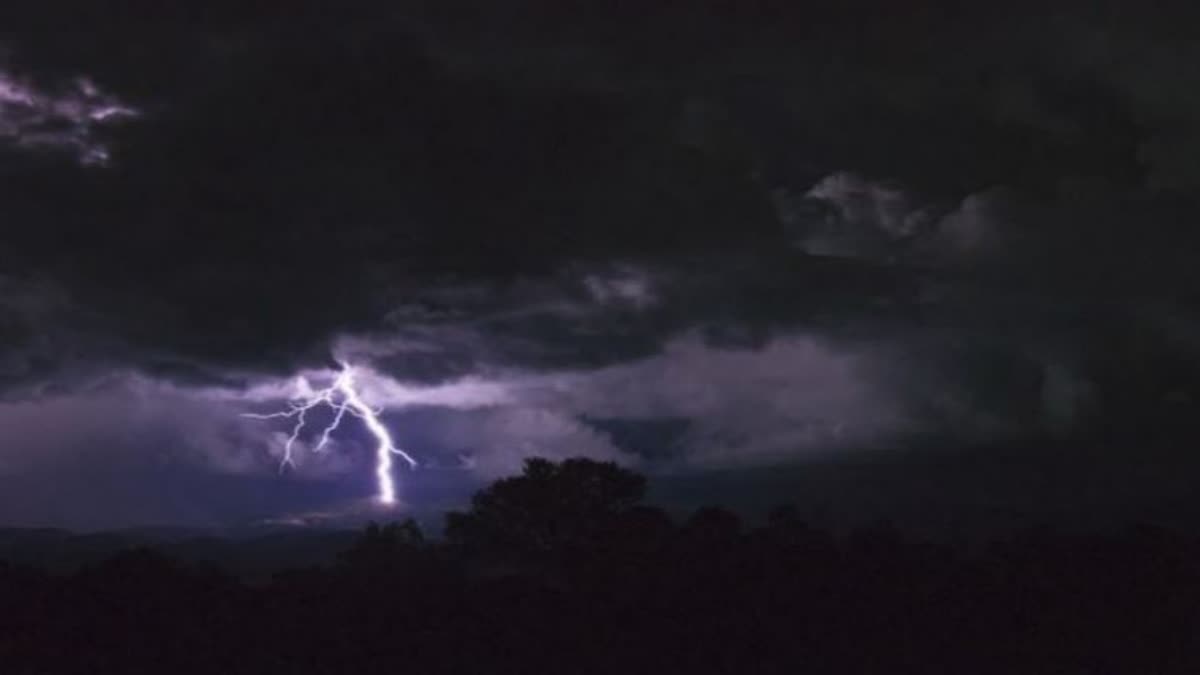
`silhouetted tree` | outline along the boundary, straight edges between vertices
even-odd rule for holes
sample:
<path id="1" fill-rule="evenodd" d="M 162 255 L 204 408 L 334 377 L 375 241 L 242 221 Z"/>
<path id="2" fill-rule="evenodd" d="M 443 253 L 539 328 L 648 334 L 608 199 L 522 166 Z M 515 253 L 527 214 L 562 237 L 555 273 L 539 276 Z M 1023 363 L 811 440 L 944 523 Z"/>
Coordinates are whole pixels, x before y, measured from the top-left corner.
<path id="1" fill-rule="evenodd" d="M 448 513 L 446 535 L 451 543 L 466 550 L 513 555 L 538 555 L 576 552 L 593 548 L 610 539 L 618 528 L 618 521 L 639 503 L 645 492 L 645 478 L 611 462 L 599 462 L 583 458 L 569 459 L 561 463 L 536 458 L 527 460 L 522 475 L 501 480 L 475 494 L 469 511 Z"/>
<path id="2" fill-rule="evenodd" d="M 805 524 L 793 507 L 776 508 L 762 527 L 745 527 L 736 514 L 719 507 L 701 508 L 680 526 L 661 510 L 640 504 L 644 479 L 611 463 L 531 460 L 522 475 L 497 482 L 476 495 L 468 511 L 450 516 L 451 545 L 426 540 L 414 521 L 368 525 L 333 567 L 312 566 L 277 576 L 268 584 L 247 583 L 148 549 L 127 551 L 68 575 L 51 574 L 0 564 L 0 671 L 17 675 L 66 672 L 275 673 L 394 672 L 398 664 L 417 672 L 470 672 L 483 666 L 498 672 L 665 672 L 964 673 L 1200 673 L 1200 543 L 1194 537 L 1144 527 L 1116 537 L 1033 530 L 978 551 L 950 549 L 918 540 L 884 522 L 838 537 Z"/>
<path id="3" fill-rule="evenodd" d="M 368 524 L 360 538 L 347 550 L 338 556 L 339 563 L 358 568 L 393 564 L 398 560 L 411 555 L 421 549 L 425 543 L 424 535 L 415 520 L 410 518 L 400 523 L 392 523 L 382 526 L 374 522 Z"/>
<path id="4" fill-rule="evenodd" d="M 415 585 L 429 587 L 441 584 L 453 575 L 453 562 L 445 559 L 442 548 L 427 542 L 418 524 L 411 518 L 401 522 L 395 522 L 384 525 L 369 523 L 357 540 L 337 557 L 338 570 L 346 575 L 345 579 L 369 593 L 372 587 L 410 588 Z"/>
<path id="5" fill-rule="evenodd" d="M 684 533 L 693 541 L 704 544 L 732 544 L 740 536 L 742 527 L 740 518 L 733 512 L 723 508 L 714 506 L 705 506 L 696 510 L 684 525 Z"/>
<path id="6" fill-rule="evenodd" d="M 801 518 L 799 511 L 794 505 L 781 505 L 772 509 L 768 515 L 767 526 L 759 533 L 764 545 L 771 551 L 771 555 L 790 564 L 802 564 L 808 568 L 830 562 L 836 554 L 837 544 L 833 536 L 826 531 L 812 527 Z"/>

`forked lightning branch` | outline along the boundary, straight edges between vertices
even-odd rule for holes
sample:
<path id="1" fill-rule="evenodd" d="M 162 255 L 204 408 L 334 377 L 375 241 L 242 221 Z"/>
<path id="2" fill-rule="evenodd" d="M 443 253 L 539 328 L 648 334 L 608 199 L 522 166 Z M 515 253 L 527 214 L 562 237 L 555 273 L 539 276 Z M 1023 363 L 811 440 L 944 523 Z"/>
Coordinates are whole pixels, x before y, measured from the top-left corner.
<path id="1" fill-rule="evenodd" d="M 379 418 L 383 409 L 374 409 L 365 403 L 355 386 L 354 371 L 350 365 L 343 363 L 331 386 L 314 390 L 306 377 L 301 376 L 297 382 L 297 394 L 288 404 L 288 409 L 272 413 L 246 413 L 242 416 L 260 419 L 294 419 L 292 430 L 285 443 L 280 470 L 295 466 L 293 454 L 295 447 L 308 423 L 307 414 L 315 408 L 326 406 L 333 412 L 333 418 L 323 429 L 313 452 L 323 451 L 330 441 L 331 435 L 343 422 L 347 414 L 360 419 L 376 441 L 375 457 L 378 500 L 384 504 L 394 504 L 396 499 L 395 483 L 392 474 L 392 455 L 399 456 L 414 469 L 418 463 L 408 454 L 395 445 L 390 433 Z"/>

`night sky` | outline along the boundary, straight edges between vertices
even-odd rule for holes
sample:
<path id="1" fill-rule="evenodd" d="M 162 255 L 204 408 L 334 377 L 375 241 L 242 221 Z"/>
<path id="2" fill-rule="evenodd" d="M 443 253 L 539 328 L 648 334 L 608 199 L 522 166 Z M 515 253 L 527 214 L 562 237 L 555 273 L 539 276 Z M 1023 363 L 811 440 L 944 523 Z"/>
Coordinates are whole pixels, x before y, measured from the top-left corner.
<path id="1" fill-rule="evenodd" d="M 96 3 L 47 1 L 0 8 L 0 525 L 90 529 L 149 525 L 216 526 L 373 513 L 373 438 L 352 418 L 318 454 L 312 428 L 298 439 L 294 467 L 279 469 L 289 423 L 243 416 L 285 409 L 301 375 L 324 384 L 343 361 L 355 367 L 364 397 L 420 468 L 395 467 L 402 512 L 446 509 L 531 456 L 611 459 L 645 473 L 665 503 L 723 503 L 748 511 L 792 499 L 822 512 L 959 522 L 1047 517 L 1090 523 L 1136 516 L 1200 524 L 1200 499 L 1191 496 L 1200 408 L 1200 21 L 1194 10 L 1134 10 L 1116 3 L 1053 3 L 1028 11 L 1009 4 L 704 2 L 632 4 L 550 1 Z"/>

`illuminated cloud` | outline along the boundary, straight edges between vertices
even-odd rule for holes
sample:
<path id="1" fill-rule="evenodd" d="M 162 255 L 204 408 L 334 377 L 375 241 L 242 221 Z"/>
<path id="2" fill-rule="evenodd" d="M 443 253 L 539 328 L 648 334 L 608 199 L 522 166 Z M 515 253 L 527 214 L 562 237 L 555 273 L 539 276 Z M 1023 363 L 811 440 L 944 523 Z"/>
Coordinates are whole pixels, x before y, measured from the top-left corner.
<path id="1" fill-rule="evenodd" d="M 139 111 L 102 89 L 90 79 L 80 76 L 68 85 L 52 89 L 40 87 L 8 70 L 0 69 L 0 140 L 22 149 L 54 149 L 72 153 L 82 165 L 103 166 L 110 161 L 110 148 L 97 135 L 103 127 L 138 116 Z"/>
<path id="2" fill-rule="evenodd" d="M 503 385 L 473 377 L 432 385 L 406 385 L 365 365 L 354 364 L 356 387 L 367 404 L 374 407 L 397 408 L 421 405 L 465 409 L 493 406 L 511 402 Z M 307 371 L 292 378 L 273 379 L 255 384 L 244 390 L 217 388 L 204 390 L 204 395 L 209 398 L 231 402 L 259 403 L 284 401 L 299 397 L 306 397 L 312 394 L 311 382 L 328 382 L 337 378 L 334 370 L 320 371 Z"/>
<path id="3" fill-rule="evenodd" d="M 653 281 L 647 272 L 630 266 L 619 266 L 607 271 L 585 276 L 583 281 L 593 300 L 602 305 L 644 309 L 654 306 L 659 300 L 655 293 Z"/>
<path id="4" fill-rule="evenodd" d="M 779 336 L 759 348 L 721 348 L 707 344 L 695 334 L 685 334 L 670 341 L 659 355 L 594 371 L 564 375 L 541 391 L 530 388 L 525 395 L 531 399 L 544 397 L 549 407 L 572 411 L 574 415 L 609 419 L 640 420 L 670 419 L 686 422 L 687 430 L 675 459 L 686 464 L 734 465 L 779 462 L 810 454 L 854 448 L 889 441 L 912 429 L 913 422 L 894 388 L 880 377 L 875 355 L 868 349 L 837 348 L 818 338 L 802 335 Z"/>

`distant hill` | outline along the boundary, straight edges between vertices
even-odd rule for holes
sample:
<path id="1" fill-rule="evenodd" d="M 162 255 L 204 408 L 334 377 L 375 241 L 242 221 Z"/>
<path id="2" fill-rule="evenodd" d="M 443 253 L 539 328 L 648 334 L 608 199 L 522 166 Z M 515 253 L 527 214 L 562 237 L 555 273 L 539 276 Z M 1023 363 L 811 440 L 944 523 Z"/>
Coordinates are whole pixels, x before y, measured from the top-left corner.
<path id="1" fill-rule="evenodd" d="M 347 549 L 359 534 L 358 529 L 285 528 L 264 526 L 238 530 L 220 531 L 162 528 L 143 528 L 83 534 L 54 529 L 0 528 L 0 561 L 36 566 L 57 573 L 69 573 L 87 565 L 98 563 L 123 550 L 142 547 L 152 548 L 175 558 L 196 563 L 211 563 L 247 580 L 266 579 L 274 571 L 328 564 L 334 561 L 338 553 Z"/>

